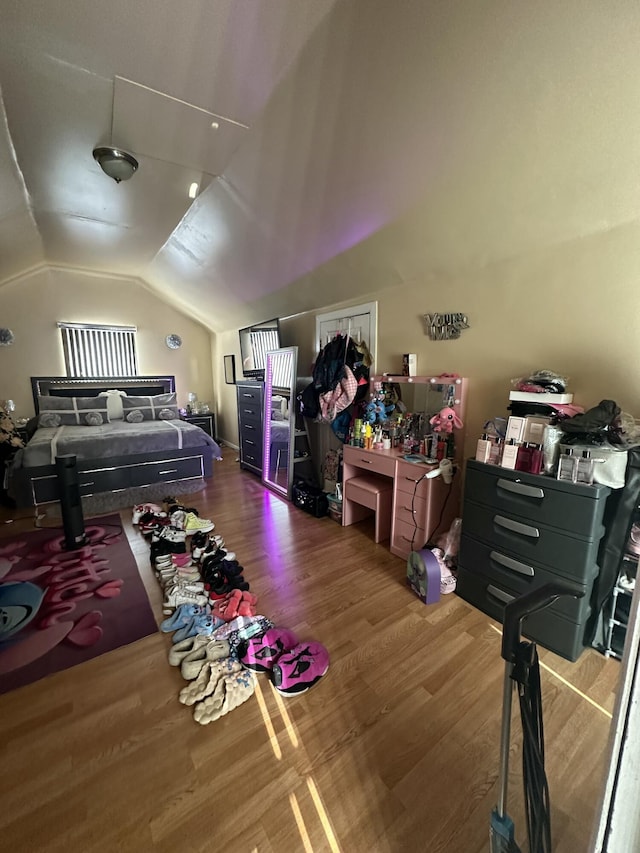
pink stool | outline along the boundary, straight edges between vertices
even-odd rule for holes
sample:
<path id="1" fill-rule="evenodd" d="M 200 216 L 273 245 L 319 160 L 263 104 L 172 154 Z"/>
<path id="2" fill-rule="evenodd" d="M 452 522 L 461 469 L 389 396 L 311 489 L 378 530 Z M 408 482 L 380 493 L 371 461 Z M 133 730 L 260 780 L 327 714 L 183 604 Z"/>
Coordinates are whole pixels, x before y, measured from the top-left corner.
<path id="1" fill-rule="evenodd" d="M 371 475 L 363 475 L 345 480 L 343 498 L 343 526 L 347 526 L 362 520 L 370 515 L 372 510 L 375 514 L 375 542 L 377 543 L 389 538 L 391 529 L 392 489 L 392 481 L 388 478 Z"/>

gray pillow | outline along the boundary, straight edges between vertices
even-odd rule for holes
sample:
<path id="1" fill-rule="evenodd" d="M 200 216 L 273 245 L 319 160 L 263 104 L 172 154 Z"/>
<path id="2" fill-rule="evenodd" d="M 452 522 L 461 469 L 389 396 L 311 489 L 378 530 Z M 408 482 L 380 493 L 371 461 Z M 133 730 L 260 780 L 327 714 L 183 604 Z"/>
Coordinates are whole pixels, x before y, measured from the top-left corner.
<path id="1" fill-rule="evenodd" d="M 38 396 L 38 409 L 39 413 L 38 426 L 45 427 L 56 427 L 62 425 L 84 425 L 94 426 L 109 422 L 109 418 L 105 399 L 96 397 L 74 397 Z"/>
<path id="2" fill-rule="evenodd" d="M 176 397 L 176 392 L 151 396 L 130 396 L 122 397 L 124 420 L 129 422 L 138 423 L 142 421 L 179 419 Z"/>

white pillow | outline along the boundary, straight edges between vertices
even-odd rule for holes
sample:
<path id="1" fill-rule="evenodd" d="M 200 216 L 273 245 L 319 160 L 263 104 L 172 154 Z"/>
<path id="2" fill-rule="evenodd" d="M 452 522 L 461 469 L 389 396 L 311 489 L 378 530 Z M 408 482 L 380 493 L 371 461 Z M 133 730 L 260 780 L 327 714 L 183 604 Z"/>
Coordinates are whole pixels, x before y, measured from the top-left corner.
<path id="1" fill-rule="evenodd" d="M 127 396 L 126 392 L 116 389 L 112 389 L 100 393 L 98 396 L 107 398 L 107 408 L 108 416 L 110 421 L 119 420 L 123 420 L 124 418 L 122 399 L 123 396 Z"/>

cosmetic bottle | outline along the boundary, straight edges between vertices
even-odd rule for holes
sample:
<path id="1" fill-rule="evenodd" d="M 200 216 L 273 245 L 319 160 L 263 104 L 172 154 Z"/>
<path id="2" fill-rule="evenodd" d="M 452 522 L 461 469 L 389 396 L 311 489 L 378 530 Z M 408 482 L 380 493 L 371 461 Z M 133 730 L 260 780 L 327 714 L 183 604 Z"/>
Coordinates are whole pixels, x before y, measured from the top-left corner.
<path id="1" fill-rule="evenodd" d="M 576 482 L 578 458 L 574 456 L 571 448 L 567 448 L 560 457 L 558 467 L 557 479 Z"/>
<path id="2" fill-rule="evenodd" d="M 486 434 L 483 434 L 481 438 L 478 440 L 477 445 L 475 459 L 480 462 L 487 463 L 489 462 L 491 447 L 491 443 L 488 439 Z"/>
<path id="3" fill-rule="evenodd" d="M 493 439 L 492 438 L 491 442 L 489 458 L 488 462 L 491 464 L 500 465 L 501 461 L 503 445 L 503 440 L 497 437 Z"/>
<path id="4" fill-rule="evenodd" d="M 504 445 L 502 452 L 502 457 L 500 463 L 503 468 L 515 469 L 518 454 L 519 446 L 514 439 L 510 439 L 509 442 Z"/>
<path id="5" fill-rule="evenodd" d="M 544 454 L 542 445 L 533 444 L 530 445 L 531 451 L 529 472 L 535 474 L 542 474 L 544 467 Z"/>
<path id="6" fill-rule="evenodd" d="M 437 460 L 440 461 L 445 458 L 446 454 L 446 442 L 444 436 L 439 435 L 437 444 L 436 455 Z"/>
<path id="7" fill-rule="evenodd" d="M 515 465 L 515 469 L 518 470 L 528 472 L 530 471 L 530 466 L 531 452 L 529 444 L 523 444 L 518 447 Z"/>
<path id="8" fill-rule="evenodd" d="M 594 461 L 591 457 L 591 452 L 588 450 L 583 450 L 582 455 L 577 460 L 577 467 L 576 482 L 586 484 L 593 484 Z"/>

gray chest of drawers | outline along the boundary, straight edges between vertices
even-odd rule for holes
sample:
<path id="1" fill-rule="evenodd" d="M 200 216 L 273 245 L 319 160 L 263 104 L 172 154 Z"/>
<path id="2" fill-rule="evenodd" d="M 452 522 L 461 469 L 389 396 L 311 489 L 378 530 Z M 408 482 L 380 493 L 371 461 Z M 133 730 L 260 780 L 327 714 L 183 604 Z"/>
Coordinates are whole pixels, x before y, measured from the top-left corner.
<path id="1" fill-rule="evenodd" d="M 563 597 L 546 610 L 528 617 L 523 623 L 522 634 L 567 659 L 576 660 L 582 651 L 586 623 L 591 613 L 591 595 L 599 570 L 597 561 L 600 542 L 604 534 L 603 517 L 610 489 L 604 486 L 575 484 L 507 469 L 470 460 L 467 464 L 462 519 L 462 536 L 459 555 L 457 592 L 464 599 L 495 619 L 502 621 L 504 606 L 514 598 L 553 580 L 564 579 L 580 586 L 586 594 L 580 599 Z"/>
<path id="2" fill-rule="evenodd" d="M 237 383 L 238 422 L 240 453 L 240 466 L 260 475 L 262 471 L 263 447 L 263 411 L 264 383 L 256 381 L 243 380 Z"/>

